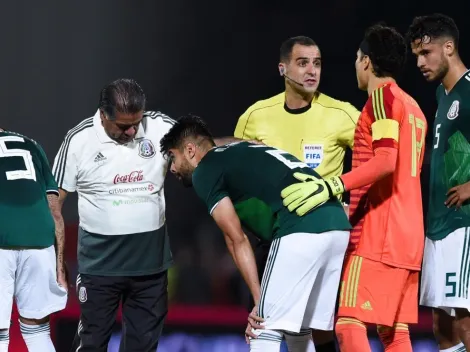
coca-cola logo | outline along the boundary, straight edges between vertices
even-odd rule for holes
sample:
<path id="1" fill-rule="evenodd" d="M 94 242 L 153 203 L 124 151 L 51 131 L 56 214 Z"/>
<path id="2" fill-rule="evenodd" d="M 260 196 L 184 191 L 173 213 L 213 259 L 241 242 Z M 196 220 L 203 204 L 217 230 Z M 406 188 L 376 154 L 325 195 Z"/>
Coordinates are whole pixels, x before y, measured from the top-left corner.
<path id="1" fill-rule="evenodd" d="M 143 172 L 144 171 L 141 170 L 137 171 L 133 171 L 126 175 L 122 175 L 118 174 L 114 177 L 113 183 L 115 184 L 122 183 L 133 183 L 142 181 L 144 178 Z"/>

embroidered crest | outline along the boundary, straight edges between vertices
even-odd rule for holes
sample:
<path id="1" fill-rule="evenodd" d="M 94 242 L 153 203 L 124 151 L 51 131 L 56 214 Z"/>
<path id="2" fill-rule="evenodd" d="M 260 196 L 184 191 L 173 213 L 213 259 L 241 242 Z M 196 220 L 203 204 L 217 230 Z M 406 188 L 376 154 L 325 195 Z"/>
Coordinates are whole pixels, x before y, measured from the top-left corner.
<path id="1" fill-rule="evenodd" d="M 139 144 L 139 156 L 146 159 L 151 158 L 155 155 L 155 149 L 153 144 L 150 140 L 146 139 L 143 139 Z"/>
<path id="2" fill-rule="evenodd" d="M 451 120 L 455 119 L 458 115 L 459 109 L 459 102 L 458 100 L 454 100 L 447 114 L 448 119 Z"/>
<path id="3" fill-rule="evenodd" d="M 80 287 L 79 291 L 79 295 L 78 295 L 79 300 L 81 303 L 85 303 L 87 300 L 87 293 L 86 288 L 82 286 L 83 287 Z"/>

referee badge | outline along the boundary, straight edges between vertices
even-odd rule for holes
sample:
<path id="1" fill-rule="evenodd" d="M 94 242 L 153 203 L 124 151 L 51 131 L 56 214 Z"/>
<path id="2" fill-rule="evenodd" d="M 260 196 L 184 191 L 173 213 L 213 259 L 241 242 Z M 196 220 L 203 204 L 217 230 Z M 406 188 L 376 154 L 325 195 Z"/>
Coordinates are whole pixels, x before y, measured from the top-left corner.
<path id="1" fill-rule="evenodd" d="M 79 290 L 79 294 L 78 296 L 79 300 L 81 303 L 85 303 L 87 300 L 87 295 L 86 288 L 82 286 L 82 288 L 81 286 Z"/>
<path id="2" fill-rule="evenodd" d="M 143 139 L 139 144 L 139 156 L 146 159 L 152 158 L 155 154 L 155 150 L 154 146 L 150 140 L 147 139 Z"/>

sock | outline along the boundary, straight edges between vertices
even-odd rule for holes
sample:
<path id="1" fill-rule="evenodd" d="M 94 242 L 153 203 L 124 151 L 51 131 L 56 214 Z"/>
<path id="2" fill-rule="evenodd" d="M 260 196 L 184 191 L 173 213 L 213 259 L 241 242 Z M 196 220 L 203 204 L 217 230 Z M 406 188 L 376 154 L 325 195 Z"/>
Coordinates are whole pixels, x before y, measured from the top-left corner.
<path id="1" fill-rule="evenodd" d="M 393 328 L 385 326 L 378 326 L 377 331 L 380 339 L 384 347 L 384 352 L 412 352 L 412 347 L 409 334 L 408 325 L 401 323 L 395 323 Z"/>
<path id="2" fill-rule="evenodd" d="M 20 327 L 21 333 L 26 344 L 29 352 L 55 352 L 55 349 L 50 337 L 50 329 L 49 322 L 43 324 L 37 325 L 31 325 L 25 324 L 20 321 Z"/>
<path id="3" fill-rule="evenodd" d="M 461 341 L 459 344 L 447 349 L 439 350 L 439 352 L 465 352 L 466 350 L 464 345 Z"/>
<path id="4" fill-rule="evenodd" d="M 262 330 L 261 334 L 255 339 L 250 339 L 250 352 L 280 352 L 282 337 L 283 339 L 283 335 L 280 331 L 272 330 Z"/>
<path id="5" fill-rule="evenodd" d="M 317 350 L 317 352 L 336 352 L 336 345 L 334 341 L 329 341 L 331 342 L 324 343 L 320 345 L 315 345 L 315 347 Z"/>
<path id="6" fill-rule="evenodd" d="M 8 352 L 9 342 L 9 329 L 0 329 L 0 352 Z"/>
<path id="7" fill-rule="evenodd" d="M 339 318 L 336 324 L 335 329 L 340 349 L 341 352 L 355 352 L 359 351 L 364 352 L 371 352 L 371 350 L 367 336 L 367 331 L 366 327 L 364 323 L 354 318 Z"/>
<path id="8" fill-rule="evenodd" d="M 301 329 L 299 333 L 295 333 L 287 331 L 284 331 L 284 334 L 288 348 L 288 352 L 316 352 L 312 337 L 310 328 L 304 328 L 306 329 Z"/>

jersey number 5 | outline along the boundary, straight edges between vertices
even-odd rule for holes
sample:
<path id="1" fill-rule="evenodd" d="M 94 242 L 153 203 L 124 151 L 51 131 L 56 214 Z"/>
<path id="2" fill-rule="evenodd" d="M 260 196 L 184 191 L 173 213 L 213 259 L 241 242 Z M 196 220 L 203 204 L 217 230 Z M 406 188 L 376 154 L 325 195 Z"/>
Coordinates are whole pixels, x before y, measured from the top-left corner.
<path id="1" fill-rule="evenodd" d="M 31 154 L 29 151 L 21 149 L 8 149 L 5 142 L 24 142 L 24 139 L 22 137 L 14 136 L 5 136 L 0 138 L 0 158 L 17 157 L 22 157 L 26 166 L 26 170 L 14 170 L 6 172 L 6 176 L 7 180 L 30 179 L 36 181 L 36 173 L 33 162 Z"/>
<path id="2" fill-rule="evenodd" d="M 418 174 L 418 164 L 421 158 L 421 155 L 425 140 L 425 122 L 415 117 L 414 115 L 410 114 L 409 117 L 409 122 L 412 128 L 412 150 L 411 175 L 415 178 Z M 418 130 L 420 131 L 420 135 L 418 137 Z"/>

